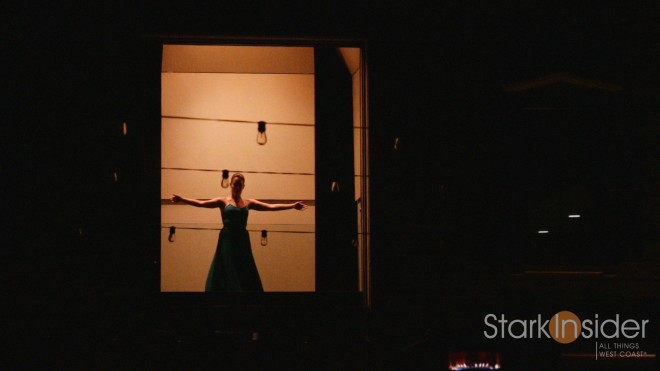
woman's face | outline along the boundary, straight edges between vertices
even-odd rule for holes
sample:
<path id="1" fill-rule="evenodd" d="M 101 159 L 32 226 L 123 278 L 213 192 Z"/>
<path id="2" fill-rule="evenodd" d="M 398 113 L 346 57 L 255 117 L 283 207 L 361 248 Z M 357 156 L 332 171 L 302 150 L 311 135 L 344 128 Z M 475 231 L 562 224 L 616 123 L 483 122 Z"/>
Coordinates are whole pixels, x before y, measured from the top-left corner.
<path id="1" fill-rule="evenodd" d="M 245 186 L 244 181 L 240 178 L 237 177 L 233 179 L 231 183 L 231 187 L 232 193 L 236 194 L 240 194 L 244 188 Z"/>

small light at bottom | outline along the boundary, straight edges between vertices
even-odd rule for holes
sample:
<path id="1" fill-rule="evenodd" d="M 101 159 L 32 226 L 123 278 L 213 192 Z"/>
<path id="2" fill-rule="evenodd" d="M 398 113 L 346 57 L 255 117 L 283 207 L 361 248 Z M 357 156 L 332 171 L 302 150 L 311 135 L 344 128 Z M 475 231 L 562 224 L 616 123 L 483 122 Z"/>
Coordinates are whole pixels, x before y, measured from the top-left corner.
<path id="1" fill-rule="evenodd" d="M 582 216 L 578 214 L 572 214 L 567 217 L 572 218 L 579 218 Z"/>
<path id="2" fill-rule="evenodd" d="M 550 232 L 547 230 L 540 230 L 539 229 L 538 234 L 547 234 Z"/>

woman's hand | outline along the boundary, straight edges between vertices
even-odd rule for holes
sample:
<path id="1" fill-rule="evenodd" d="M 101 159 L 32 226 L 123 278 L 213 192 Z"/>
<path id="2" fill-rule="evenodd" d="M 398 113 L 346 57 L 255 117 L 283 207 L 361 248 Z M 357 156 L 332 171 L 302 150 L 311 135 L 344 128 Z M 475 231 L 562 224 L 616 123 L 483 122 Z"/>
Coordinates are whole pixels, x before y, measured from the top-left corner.
<path id="1" fill-rule="evenodd" d="M 182 201 L 182 197 L 178 195 L 174 194 L 173 195 L 170 199 L 173 203 L 180 202 Z"/>
<path id="2" fill-rule="evenodd" d="M 306 209 L 308 207 L 301 201 L 294 203 L 294 208 L 301 211 Z"/>

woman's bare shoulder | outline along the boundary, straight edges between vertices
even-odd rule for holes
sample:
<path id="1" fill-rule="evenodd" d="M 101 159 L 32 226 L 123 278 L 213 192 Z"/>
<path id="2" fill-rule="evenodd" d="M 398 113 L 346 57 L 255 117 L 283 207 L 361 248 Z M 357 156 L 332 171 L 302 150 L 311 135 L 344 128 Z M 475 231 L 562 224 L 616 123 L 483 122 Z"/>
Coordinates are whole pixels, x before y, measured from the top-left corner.
<path id="1" fill-rule="evenodd" d="M 227 197 L 217 197 L 210 200 L 212 201 L 212 202 L 218 205 L 223 207 L 226 206 L 229 201 L 229 198 Z"/>

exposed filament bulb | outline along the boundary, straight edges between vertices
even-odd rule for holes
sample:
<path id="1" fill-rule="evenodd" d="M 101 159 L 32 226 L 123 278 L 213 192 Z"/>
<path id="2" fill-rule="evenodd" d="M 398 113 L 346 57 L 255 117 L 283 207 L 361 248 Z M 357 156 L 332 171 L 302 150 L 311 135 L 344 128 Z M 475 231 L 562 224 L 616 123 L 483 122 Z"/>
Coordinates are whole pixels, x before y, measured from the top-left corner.
<path id="1" fill-rule="evenodd" d="M 266 122 L 262 121 L 258 121 L 258 126 L 257 143 L 260 145 L 264 145 L 267 143 L 266 126 Z"/>
<path id="2" fill-rule="evenodd" d="M 176 228 L 177 227 L 171 226 L 169 230 L 169 234 L 168 241 L 171 242 L 175 242 L 175 238 Z"/>
<path id="3" fill-rule="evenodd" d="M 229 171 L 227 170 L 223 170 L 222 172 L 222 176 L 221 187 L 224 188 L 228 188 L 229 186 Z"/>

